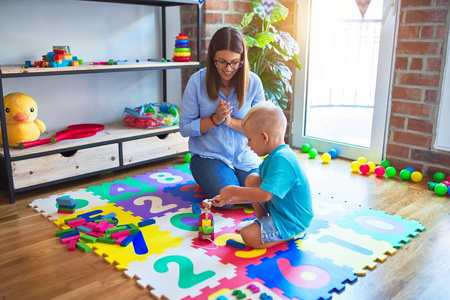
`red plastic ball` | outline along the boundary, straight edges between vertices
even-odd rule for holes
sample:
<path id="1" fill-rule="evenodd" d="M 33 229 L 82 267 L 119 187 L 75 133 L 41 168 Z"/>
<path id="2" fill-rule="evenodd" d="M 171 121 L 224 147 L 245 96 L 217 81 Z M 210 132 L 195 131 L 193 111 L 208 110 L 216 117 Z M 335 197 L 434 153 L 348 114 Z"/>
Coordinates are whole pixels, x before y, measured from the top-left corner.
<path id="1" fill-rule="evenodd" d="M 367 174 L 370 170 L 370 166 L 368 164 L 364 163 L 362 164 L 361 164 L 359 169 L 362 174 Z"/>
<path id="2" fill-rule="evenodd" d="M 384 176 L 386 172 L 384 167 L 382 166 L 377 166 L 374 171 L 374 173 L 375 173 L 377 177 L 381 177 Z"/>
<path id="3" fill-rule="evenodd" d="M 449 187 L 450 185 L 450 181 L 445 180 L 440 183 L 447 185 L 445 186 Z"/>

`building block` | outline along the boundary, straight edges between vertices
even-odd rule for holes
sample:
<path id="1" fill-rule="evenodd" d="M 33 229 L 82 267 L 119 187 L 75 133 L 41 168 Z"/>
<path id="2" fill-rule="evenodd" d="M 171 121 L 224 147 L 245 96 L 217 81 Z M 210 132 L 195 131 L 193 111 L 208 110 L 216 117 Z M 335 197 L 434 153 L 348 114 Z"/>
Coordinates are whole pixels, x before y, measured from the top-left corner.
<path id="1" fill-rule="evenodd" d="M 120 246 L 125 247 L 134 239 L 134 236 L 129 236 L 125 238 L 120 244 Z"/>
<path id="2" fill-rule="evenodd" d="M 55 233 L 55 237 L 59 237 L 67 233 L 75 231 L 75 229 L 73 228 L 68 228 L 70 229 L 60 230 Z"/>
<path id="3" fill-rule="evenodd" d="M 73 236 L 67 237 L 63 239 L 61 239 L 61 243 L 63 244 L 67 244 L 71 241 L 69 240 L 78 240 L 79 237 L 80 239 L 80 235 L 77 235 Z"/>
<path id="4" fill-rule="evenodd" d="M 157 222 L 153 219 L 149 219 L 138 223 L 139 228 L 140 227 L 143 227 L 154 224 Z"/>
<path id="5" fill-rule="evenodd" d="M 97 238 L 86 234 L 84 235 L 83 235 L 79 238 L 82 240 L 86 242 L 92 243 L 96 243 L 97 242 Z"/>
<path id="6" fill-rule="evenodd" d="M 232 239 L 228 239 L 226 243 L 226 245 L 236 248 L 241 250 L 245 248 L 245 244 L 238 242 Z"/>
<path id="7" fill-rule="evenodd" d="M 78 225 L 77 230 L 83 233 L 86 233 L 92 231 L 92 229 L 84 226 L 79 226 Z"/>
<path id="8" fill-rule="evenodd" d="M 73 236 L 80 235 L 78 231 L 79 230 L 73 230 L 75 231 L 68 232 L 60 236 L 61 240 L 62 239 Z"/>
<path id="9" fill-rule="evenodd" d="M 86 253 L 87 252 L 91 251 L 91 248 L 82 242 L 77 242 L 76 244 L 76 248 L 77 248 L 82 251 Z"/>
<path id="10" fill-rule="evenodd" d="M 111 238 L 115 239 L 130 235 L 130 231 L 129 230 L 126 230 L 117 232 L 111 234 Z"/>
<path id="11" fill-rule="evenodd" d="M 77 240 L 73 239 L 75 240 L 70 240 L 68 246 L 68 251 L 75 251 Z"/>
<path id="12" fill-rule="evenodd" d="M 98 238 L 97 241 L 97 242 L 101 243 L 110 244 L 115 244 L 115 239 L 103 237 L 102 236 Z"/>

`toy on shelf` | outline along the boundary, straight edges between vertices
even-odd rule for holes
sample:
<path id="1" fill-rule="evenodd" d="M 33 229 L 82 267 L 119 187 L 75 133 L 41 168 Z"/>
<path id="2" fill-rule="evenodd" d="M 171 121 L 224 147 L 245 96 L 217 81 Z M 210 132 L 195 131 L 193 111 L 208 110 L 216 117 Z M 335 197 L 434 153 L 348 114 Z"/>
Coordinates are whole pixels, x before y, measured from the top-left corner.
<path id="1" fill-rule="evenodd" d="M 149 103 L 138 107 L 136 107 L 133 109 L 129 108 L 125 108 L 123 115 L 123 120 L 129 127 L 142 128 L 154 128 L 177 125 L 179 121 L 179 110 L 177 106 L 167 103 Z M 159 111 L 155 111 L 155 109 L 159 109 Z"/>
<path id="2" fill-rule="evenodd" d="M 31 61 L 25 61 L 25 67 L 48 67 L 53 68 L 60 67 L 77 66 L 83 64 L 83 60 L 78 58 L 77 56 L 73 56 L 70 52 L 70 48 L 67 46 L 53 46 L 53 51 L 49 52 L 45 55 L 42 55 L 42 60 L 34 62 L 34 65 L 31 64 Z"/>
<path id="3" fill-rule="evenodd" d="M 41 120 L 37 119 L 38 107 L 36 101 L 31 97 L 22 93 L 11 93 L 4 97 L 5 116 L 8 139 L 9 146 L 17 148 L 21 143 L 33 141 L 37 140 L 46 129 L 45 125 Z M 0 129 L 0 138 L 2 138 L 2 134 Z"/>
<path id="4" fill-rule="evenodd" d="M 179 34 L 176 38 L 174 51 L 172 60 L 176 62 L 187 62 L 191 60 L 191 54 L 189 46 L 189 40 L 188 35 L 187 37 L 185 33 L 179 33 Z"/>
<path id="5" fill-rule="evenodd" d="M 208 199 L 203 201 L 204 207 L 204 212 L 200 214 L 199 223 L 198 222 L 199 230 L 198 236 L 199 240 L 214 240 L 214 221 L 213 216 L 210 211 L 211 203 Z"/>

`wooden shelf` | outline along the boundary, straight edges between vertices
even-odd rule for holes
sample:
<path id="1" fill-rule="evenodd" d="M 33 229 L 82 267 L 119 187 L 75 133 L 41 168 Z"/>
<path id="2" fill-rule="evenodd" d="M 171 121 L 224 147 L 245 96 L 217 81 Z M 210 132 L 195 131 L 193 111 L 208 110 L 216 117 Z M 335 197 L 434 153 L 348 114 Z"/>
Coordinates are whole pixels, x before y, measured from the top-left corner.
<path id="1" fill-rule="evenodd" d="M 105 129 L 96 133 L 96 135 L 89 137 L 78 139 L 70 139 L 57 142 L 53 144 L 50 143 L 33 147 L 22 149 L 10 148 L 10 156 L 14 159 L 24 156 L 41 154 L 47 152 L 53 152 L 57 151 L 62 152 L 67 151 L 67 149 L 84 147 L 101 143 L 106 143 L 110 144 L 119 141 L 123 141 L 137 139 L 147 136 L 152 136 L 163 135 L 179 131 L 179 126 L 174 126 L 159 128 L 148 129 L 132 128 L 128 127 L 122 122 L 115 123 L 105 124 Z M 55 132 L 45 133 L 41 135 L 40 139 L 51 137 Z M 4 151 L 1 147 L 0 157 L 4 157 Z"/>
<path id="2" fill-rule="evenodd" d="M 43 68 L 39 67 L 23 68 L 22 65 L 1 65 L 0 70 L 3 77 L 20 77 L 29 75 L 33 76 L 44 75 L 59 75 L 68 74 L 104 72 L 125 71 L 150 70 L 174 69 L 189 68 L 198 68 L 200 64 L 194 61 L 195 62 L 142 62 L 136 63 L 132 62 L 121 65 L 93 65 L 93 63 L 86 63 L 80 66 L 51 68 Z"/>

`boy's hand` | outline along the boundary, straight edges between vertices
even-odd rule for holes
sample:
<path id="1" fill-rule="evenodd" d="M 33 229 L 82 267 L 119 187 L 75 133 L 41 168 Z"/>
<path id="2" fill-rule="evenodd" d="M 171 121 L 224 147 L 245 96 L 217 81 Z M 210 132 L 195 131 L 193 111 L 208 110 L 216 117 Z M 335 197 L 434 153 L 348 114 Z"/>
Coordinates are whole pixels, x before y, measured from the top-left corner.
<path id="1" fill-rule="evenodd" d="M 215 196 L 214 198 L 210 199 L 210 200 L 214 206 L 219 207 L 220 207 L 227 203 L 221 199 L 220 195 Z"/>

